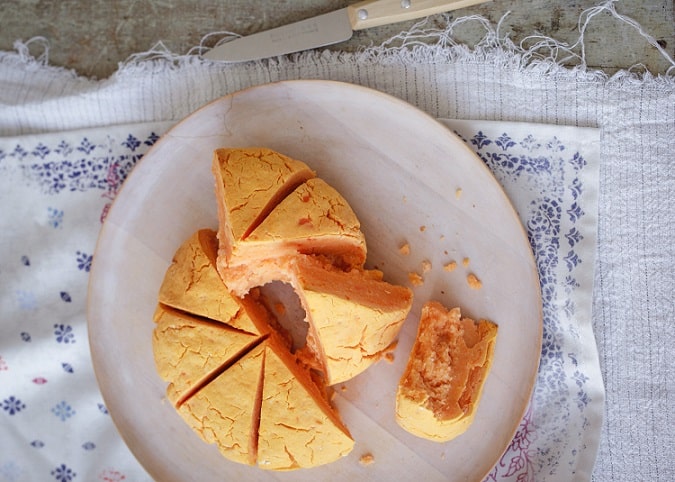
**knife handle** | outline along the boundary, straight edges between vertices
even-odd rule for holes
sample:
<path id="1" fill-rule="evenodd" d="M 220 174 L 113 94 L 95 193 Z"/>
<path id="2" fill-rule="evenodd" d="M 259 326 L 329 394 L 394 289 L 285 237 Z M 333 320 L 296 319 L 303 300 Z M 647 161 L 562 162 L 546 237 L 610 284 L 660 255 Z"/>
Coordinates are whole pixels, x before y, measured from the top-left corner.
<path id="1" fill-rule="evenodd" d="M 353 30 L 359 30 L 414 19 L 486 2 L 492 0 L 365 0 L 346 7 Z"/>

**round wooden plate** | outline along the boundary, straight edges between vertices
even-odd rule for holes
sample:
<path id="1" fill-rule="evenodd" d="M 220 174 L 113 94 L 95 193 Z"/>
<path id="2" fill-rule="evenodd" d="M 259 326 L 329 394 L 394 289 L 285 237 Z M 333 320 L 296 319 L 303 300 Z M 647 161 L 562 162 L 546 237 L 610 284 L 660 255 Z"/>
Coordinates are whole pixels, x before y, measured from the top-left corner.
<path id="1" fill-rule="evenodd" d="M 257 86 L 219 99 L 198 110 L 169 130 L 136 166 L 122 188 L 101 231 L 91 271 L 88 308 L 89 337 L 96 375 L 109 412 L 128 446 L 153 478 L 164 481 L 205 480 L 426 480 L 479 480 L 493 467 L 509 443 L 528 405 L 537 371 L 542 335 L 541 300 L 537 271 L 525 231 L 507 196 L 480 159 L 454 134 L 431 117 L 403 101 L 364 87 L 329 81 L 290 81 Z M 357 444 L 351 454 L 338 462 L 318 468 L 278 474 L 229 462 L 193 432 L 165 399 L 165 384 L 155 372 L 151 343 L 153 313 L 161 280 L 178 246 L 198 228 L 218 226 L 211 168 L 212 150 L 225 146 L 266 146 L 303 161 L 343 194 L 358 215 L 368 243 L 368 264 L 383 270 L 387 281 L 407 285 L 409 272 L 424 274 L 424 285 L 414 288 L 415 301 L 409 318 L 404 325 L 393 362 L 381 361 L 356 378 L 337 387 L 335 403 Z M 402 430 L 394 420 L 395 391 L 415 336 L 421 305 L 431 298 L 461 309 L 466 316 L 490 319 L 499 325 L 495 356 L 474 423 L 465 434 L 445 445 L 419 439 Z M 470 289 L 466 277 L 471 272 L 483 282 L 480 289 Z M 365 452 L 374 455 L 374 463 L 364 466 L 358 460 Z M 409 243 L 411 253 L 405 257 L 398 251 L 401 243 Z M 458 266 L 452 273 L 443 269 L 443 265 L 454 260 Z M 421 273 L 424 261 L 430 261 L 431 271 Z"/>

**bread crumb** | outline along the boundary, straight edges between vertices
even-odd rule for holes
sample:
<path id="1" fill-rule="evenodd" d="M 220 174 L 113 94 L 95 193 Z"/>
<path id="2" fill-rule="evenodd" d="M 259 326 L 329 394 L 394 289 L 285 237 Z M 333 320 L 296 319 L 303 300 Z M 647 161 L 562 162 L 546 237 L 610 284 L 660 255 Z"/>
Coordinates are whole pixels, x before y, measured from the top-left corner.
<path id="1" fill-rule="evenodd" d="M 374 463 L 375 460 L 373 455 L 371 453 L 367 453 L 363 455 L 359 458 L 359 463 L 364 466 L 368 466 Z"/>
<path id="2" fill-rule="evenodd" d="M 420 226 L 419 230 L 421 231 L 419 232 L 424 232 L 426 230 L 426 226 L 425 225 L 421 225 L 423 226 Z"/>
<path id="3" fill-rule="evenodd" d="M 412 272 L 408 273 L 408 279 L 411 285 L 414 286 L 419 286 L 423 285 L 424 281 L 421 275 L 415 272 Z"/>
<path id="4" fill-rule="evenodd" d="M 395 356 L 393 352 L 387 352 L 384 354 L 384 358 L 387 362 L 392 363 L 394 362 L 395 358 Z"/>
<path id="5" fill-rule="evenodd" d="M 422 263 L 422 272 L 425 273 L 431 271 L 432 267 L 432 263 L 428 260 L 423 260 Z"/>
<path id="6" fill-rule="evenodd" d="M 468 267 L 470 262 L 470 258 L 466 257 L 465 257 L 462 262 L 464 267 Z"/>
<path id="7" fill-rule="evenodd" d="M 399 252 L 400 254 L 405 256 L 410 254 L 410 247 L 409 243 L 405 242 L 399 248 Z"/>
<path id="8" fill-rule="evenodd" d="M 342 392 L 346 392 L 347 391 L 347 387 L 346 385 L 342 385 L 340 388 L 340 389 Z"/>
<path id="9" fill-rule="evenodd" d="M 443 268 L 446 272 L 450 272 L 454 271 L 457 267 L 457 262 L 455 261 L 450 261 L 443 266 Z"/>
<path id="10" fill-rule="evenodd" d="M 460 198 L 462 194 L 462 190 L 461 188 L 457 188 L 455 192 L 456 199 L 460 199 Z"/>
<path id="11" fill-rule="evenodd" d="M 479 289 L 482 287 L 482 283 L 473 273 L 469 273 L 467 277 L 467 281 L 469 285 L 470 288 L 475 289 Z"/>

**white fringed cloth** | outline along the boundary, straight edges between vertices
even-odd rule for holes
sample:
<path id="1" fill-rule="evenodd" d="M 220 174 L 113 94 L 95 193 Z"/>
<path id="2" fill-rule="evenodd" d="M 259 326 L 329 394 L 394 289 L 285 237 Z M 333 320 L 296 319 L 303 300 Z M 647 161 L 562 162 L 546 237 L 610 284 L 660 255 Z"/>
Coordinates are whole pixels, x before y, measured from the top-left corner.
<path id="1" fill-rule="evenodd" d="M 440 29 L 421 25 L 384 45 L 354 53 L 314 52 L 278 59 L 234 65 L 212 63 L 191 55 L 173 55 L 161 46 L 127 60 L 111 78 L 95 81 L 49 65 L 47 55 L 31 57 L 26 44 L 17 44 L 17 51 L 0 53 L 0 455 L 0 481 L 149 480 L 116 432 L 96 384 L 88 351 L 85 308 L 88 272 L 104 213 L 128 173 L 161 134 L 179 120 L 213 99 L 255 85 L 291 79 L 328 79 L 362 85 L 399 97 L 447 123 L 486 161 L 513 200 L 530 235 L 540 269 L 545 306 L 542 362 L 533 400 L 515 438 L 487 480 L 675 481 L 674 381 L 675 300 L 675 81 L 672 76 L 621 72 L 610 78 L 585 68 L 577 45 L 566 50 L 546 39 L 527 52 L 500 36 L 483 18 L 460 18 Z M 553 163 L 558 177 L 540 178 L 526 194 L 514 188 L 513 164 L 492 162 L 498 158 L 524 163 L 536 159 Z M 476 22 L 486 27 L 486 37 L 475 46 L 454 43 L 451 30 L 461 22 Z M 560 230 L 552 237 L 541 231 L 543 216 Z M 561 54 L 578 58 L 576 67 L 560 66 Z M 559 269 L 553 273 L 541 261 L 552 258 Z M 611 1 L 590 13 L 606 10 L 616 14 Z"/>

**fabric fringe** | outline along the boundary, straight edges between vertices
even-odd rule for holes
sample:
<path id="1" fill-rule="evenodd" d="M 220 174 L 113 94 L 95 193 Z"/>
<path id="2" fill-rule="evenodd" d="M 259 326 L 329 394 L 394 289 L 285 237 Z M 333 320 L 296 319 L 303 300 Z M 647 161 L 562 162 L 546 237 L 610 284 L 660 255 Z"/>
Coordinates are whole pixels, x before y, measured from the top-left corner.
<path id="1" fill-rule="evenodd" d="M 55 66 L 49 64 L 49 58 L 50 44 L 47 38 L 41 36 L 37 36 L 26 41 L 16 40 L 13 45 L 15 51 L 0 51 L 0 65 L 6 65 L 11 66 L 22 65 L 28 72 L 43 71 L 49 71 L 51 74 L 68 79 L 88 80 L 81 76 L 73 69 Z M 41 49 L 40 53 L 36 55 L 31 53 L 31 46 L 34 50 Z"/>
<path id="2" fill-rule="evenodd" d="M 647 85 L 659 88 L 673 88 L 675 84 L 675 61 L 637 21 L 618 12 L 615 7 L 616 0 L 607 0 L 582 12 L 578 22 L 579 38 L 571 45 L 541 34 L 532 34 L 516 44 L 506 35 L 502 36 L 500 30 L 510 11 L 502 17 L 496 26 L 482 16 L 474 15 L 457 18 L 445 15 L 443 27 L 433 27 L 427 19 L 421 20 L 409 29 L 375 46 L 364 47 L 354 52 L 308 51 L 240 64 L 252 69 L 280 68 L 301 63 L 320 64 L 335 63 L 402 64 L 406 65 L 426 63 L 465 63 L 480 62 L 543 75 L 572 77 L 579 81 L 604 83 L 613 87 Z M 670 66 L 664 74 L 653 74 L 641 63 L 610 76 L 599 70 L 589 69 L 586 60 L 585 35 L 593 18 L 604 12 L 609 13 L 616 19 L 632 27 L 667 60 Z M 204 44 L 215 37 L 218 45 L 241 36 L 231 32 L 212 32 L 203 37 L 200 44 L 190 49 L 187 54 L 177 54 L 171 51 L 160 41 L 147 51 L 134 54 L 118 64 L 118 69 L 112 77 L 132 75 L 139 72 L 156 73 L 198 65 L 223 65 L 200 57 L 208 48 Z M 0 63 L 22 63 L 34 69 L 41 68 L 71 76 L 78 76 L 74 71 L 49 65 L 49 41 L 43 37 L 35 37 L 26 42 L 16 41 L 14 45 L 16 52 L 0 52 Z M 458 42 L 454 35 L 456 28 L 467 23 L 476 23 L 486 31 L 483 38 L 472 46 Z M 42 48 L 42 53 L 35 57 L 28 51 L 32 44 Z"/>

